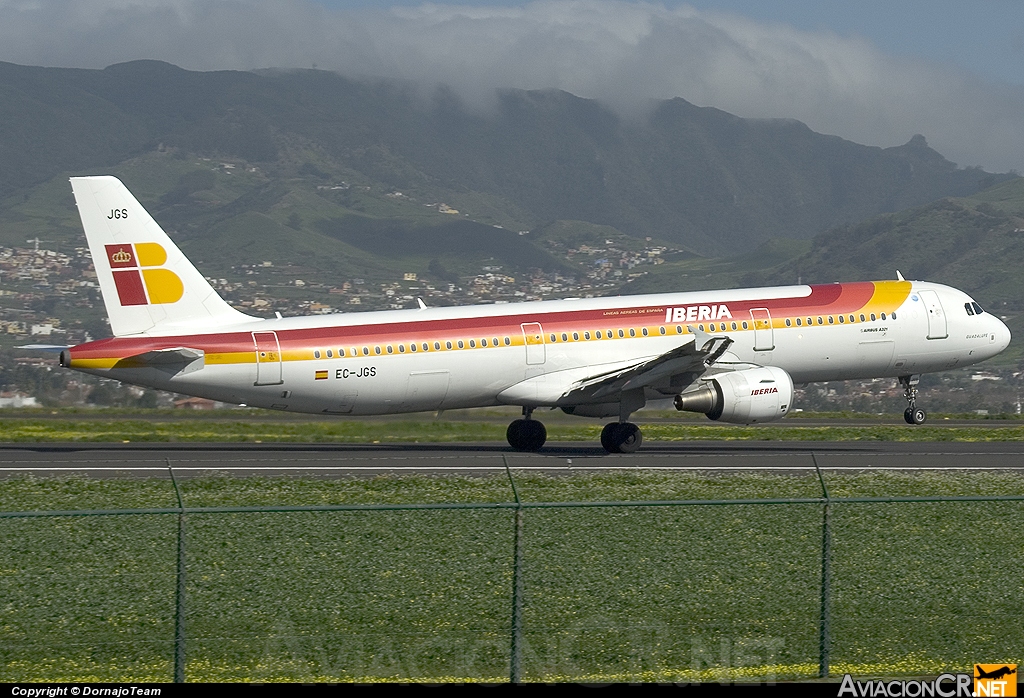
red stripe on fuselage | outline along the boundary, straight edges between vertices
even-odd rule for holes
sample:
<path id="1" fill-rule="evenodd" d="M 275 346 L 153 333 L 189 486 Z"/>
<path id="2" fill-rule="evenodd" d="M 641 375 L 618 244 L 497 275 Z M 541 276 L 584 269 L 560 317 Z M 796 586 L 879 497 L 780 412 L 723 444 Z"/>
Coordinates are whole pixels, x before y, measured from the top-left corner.
<path id="1" fill-rule="evenodd" d="M 625 305 L 603 309 L 544 311 L 542 307 L 528 313 L 516 312 L 512 306 L 508 315 L 383 323 L 368 325 L 331 326 L 275 330 L 271 325 L 261 331 L 277 331 L 282 352 L 331 347 L 348 347 L 388 343 L 438 341 L 505 336 L 521 337 L 520 325 L 540 321 L 545 333 L 613 329 L 671 324 L 665 322 L 666 307 L 695 306 L 700 302 L 677 303 L 666 297 L 665 303 L 658 305 Z M 874 294 L 874 284 L 870 282 L 811 286 L 808 296 L 731 301 L 706 301 L 702 303 L 728 306 L 732 321 L 749 320 L 751 308 L 767 308 L 775 316 L 782 317 L 807 314 L 846 313 L 861 309 Z M 201 349 L 210 354 L 255 351 L 251 331 L 212 334 L 104 339 L 73 347 L 74 359 L 122 358 L 154 350 L 183 346 Z"/>

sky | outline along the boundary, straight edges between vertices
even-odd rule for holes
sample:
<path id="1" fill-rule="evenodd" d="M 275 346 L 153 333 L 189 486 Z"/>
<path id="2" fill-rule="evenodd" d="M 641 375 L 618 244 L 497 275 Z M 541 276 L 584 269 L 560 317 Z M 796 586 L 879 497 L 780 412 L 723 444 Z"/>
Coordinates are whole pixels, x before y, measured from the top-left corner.
<path id="1" fill-rule="evenodd" d="M 903 144 L 920 132 L 933 148 L 962 166 L 980 166 L 991 171 L 1024 170 L 1024 3 L 1019 0 L 859 0 L 855 3 L 835 0 L 695 0 L 665 3 L 624 0 L 477 0 L 454 5 L 395 0 L 0 0 L 0 60 L 32 65 L 98 68 L 128 60 L 154 57 L 194 70 L 319 67 L 355 77 L 401 79 L 432 88 L 440 83 L 451 86 L 474 108 L 488 109 L 497 88 L 561 89 L 606 103 L 624 116 L 641 117 L 654 100 L 676 97 L 750 118 L 796 118 L 820 132 L 883 148 Z"/>

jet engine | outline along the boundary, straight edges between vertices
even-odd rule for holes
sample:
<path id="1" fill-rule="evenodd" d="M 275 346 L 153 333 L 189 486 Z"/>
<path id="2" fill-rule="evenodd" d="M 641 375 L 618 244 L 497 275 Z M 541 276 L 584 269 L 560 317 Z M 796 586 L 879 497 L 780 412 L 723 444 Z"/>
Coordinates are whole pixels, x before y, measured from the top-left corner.
<path id="1" fill-rule="evenodd" d="M 786 415 L 792 404 L 794 388 L 792 379 L 786 371 L 777 367 L 763 367 L 731 372 L 719 373 L 707 379 L 695 390 L 678 395 L 673 399 L 677 410 L 703 413 L 712 420 L 740 424 L 749 424 L 777 420 Z"/>

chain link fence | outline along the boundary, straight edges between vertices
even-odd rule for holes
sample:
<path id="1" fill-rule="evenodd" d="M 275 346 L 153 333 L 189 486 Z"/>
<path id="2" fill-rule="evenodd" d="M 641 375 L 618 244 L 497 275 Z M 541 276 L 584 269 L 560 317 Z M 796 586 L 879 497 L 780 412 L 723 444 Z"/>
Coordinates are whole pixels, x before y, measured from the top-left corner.
<path id="1" fill-rule="evenodd" d="M 1024 589 L 1018 573 L 1024 562 L 1024 494 L 1010 493 L 851 496 L 836 493 L 817 464 L 786 487 L 815 488 L 804 496 L 589 500 L 574 476 L 546 481 L 521 477 L 506 461 L 505 501 L 272 505 L 190 505 L 188 487 L 168 468 L 173 500 L 165 507 L 0 511 L 0 680 L 269 681 L 636 681 L 693 682 L 797 679 L 842 674 L 909 676 L 967 669 L 973 662 L 1018 661 L 1024 656 Z M 58 486 L 39 479 L 38 488 Z"/>

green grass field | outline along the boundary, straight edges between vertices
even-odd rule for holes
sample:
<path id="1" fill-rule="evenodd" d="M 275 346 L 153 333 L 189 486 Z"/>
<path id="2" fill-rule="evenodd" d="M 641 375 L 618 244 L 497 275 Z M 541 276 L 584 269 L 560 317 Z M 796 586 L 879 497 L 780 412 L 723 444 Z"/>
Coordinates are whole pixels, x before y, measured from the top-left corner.
<path id="1" fill-rule="evenodd" d="M 426 510 L 204 514 L 187 515 L 187 679 L 231 681 L 502 681 L 509 673 L 514 512 L 510 510 Z M 822 507 L 818 504 L 526 509 L 523 513 L 523 679 L 535 681 L 702 681 L 809 677 L 817 674 L 821 571 Z M 1024 657 L 1023 502 L 950 502 L 946 503 L 832 504 L 832 672 L 911 677 L 969 668 L 973 661 L 1019 661 Z M 132 516 L 0 520 L 0 681 L 166 681 L 172 676 L 177 516 Z M 205 477 L 181 481 L 186 506 L 507 502 L 514 500 L 507 478 L 416 477 L 325 480 Z M 637 472 L 558 477 L 516 473 L 518 494 L 524 502 L 817 497 L 821 491 L 815 476 Z M 168 479 L 25 478 L 4 480 L 0 498 L 2 511 L 177 506 L 174 491 Z M 1024 494 L 1024 477 L 1006 473 L 874 473 L 827 476 L 831 496 Z"/>
<path id="2" fill-rule="evenodd" d="M 306 421 L 298 419 L 275 421 L 267 419 L 114 419 L 98 415 L 95 419 L 36 418 L 18 417 L 0 418 L 0 442 L 237 442 L 242 443 L 293 442 L 323 443 L 505 442 L 506 421 L 391 420 Z M 830 426 L 801 426 L 798 418 L 782 424 L 743 426 L 693 421 L 641 423 L 645 441 L 738 440 L 813 441 L 1024 441 L 1024 424 L 999 427 L 986 427 L 983 419 L 971 426 L 945 426 L 940 423 L 911 428 L 903 424 L 877 424 Z M 561 441 L 599 441 L 602 423 L 560 420 L 547 422 L 549 445 Z"/>

